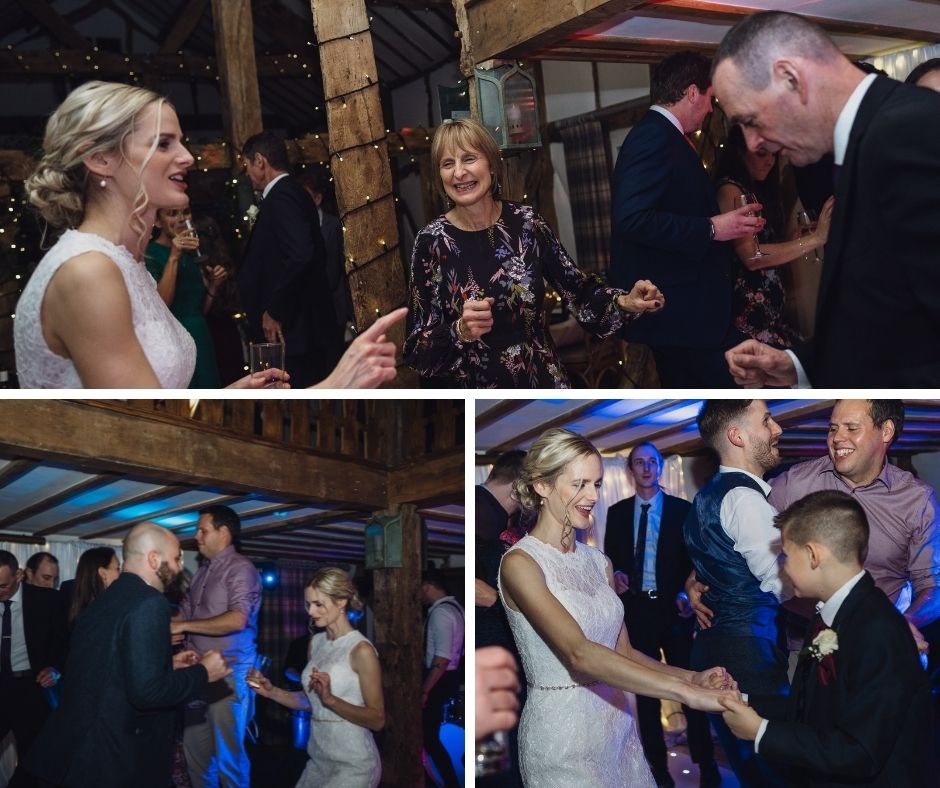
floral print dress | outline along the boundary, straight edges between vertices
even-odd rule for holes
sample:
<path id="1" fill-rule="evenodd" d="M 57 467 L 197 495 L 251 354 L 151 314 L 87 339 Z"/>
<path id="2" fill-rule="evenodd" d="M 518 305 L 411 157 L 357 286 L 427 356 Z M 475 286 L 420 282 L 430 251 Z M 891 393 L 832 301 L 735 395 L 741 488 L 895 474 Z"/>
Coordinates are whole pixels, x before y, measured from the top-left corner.
<path id="1" fill-rule="evenodd" d="M 543 218 L 528 206 L 503 200 L 500 218 L 493 227 L 478 231 L 462 231 L 442 215 L 421 230 L 416 239 L 411 268 L 410 331 L 404 346 L 404 361 L 436 385 L 466 388 L 566 388 L 571 387 L 550 336 L 545 308 L 545 279 L 558 292 L 567 308 L 586 330 L 601 337 L 612 335 L 637 315 L 622 312 L 614 301 L 624 291 L 606 286 L 600 278 L 580 272 Z M 475 342 L 461 342 L 456 336 L 456 324 L 466 300 L 494 297 L 492 330 Z"/>
<path id="2" fill-rule="evenodd" d="M 735 280 L 732 298 L 732 313 L 735 328 L 746 336 L 779 348 L 789 348 L 803 339 L 789 320 L 786 308 L 786 290 L 780 274 L 779 266 L 750 271 L 739 259 L 735 258 Z M 758 235 L 759 244 L 772 243 L 779 240 L 769 221 Z M 720 181 L 719 186 L 730 183 L 755 199 L 754 194 L 737 181 L 727 178 Z"/>

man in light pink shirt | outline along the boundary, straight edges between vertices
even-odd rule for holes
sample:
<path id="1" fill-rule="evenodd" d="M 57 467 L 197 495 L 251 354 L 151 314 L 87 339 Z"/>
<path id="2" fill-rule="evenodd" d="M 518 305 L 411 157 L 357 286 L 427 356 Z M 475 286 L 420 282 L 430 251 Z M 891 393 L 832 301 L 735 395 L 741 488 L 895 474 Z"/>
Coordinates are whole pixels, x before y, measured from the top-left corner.
<path id="1" fill-rule="evenodd" d="M 240 535 L 240 522 L 236 513 L 227 506 L 213 506 L 201 511 L 196 538 L 199 552 L 206 560 L 194 576 L 189 592 L 180 607 L 181 619 L 172 621 L 171 630 L 174 635 L 185 634 L 188 646 L 201 653 L 211 649 L 221 651 L 233 672 L 224 682 L 216 682 L 209 686 L 206 719 L 184 729 L 184 747 L 190 778 L 194 788 L 250 788 L 250 763 L 244 746 L 245 730 L 253 710 L 253 696 L 246 683 L 247 672 L 252 668 L 256 652 L 257 621 L 261 600 L 261 585 L 259 573 L 252 563 L 235 551 Z"/>

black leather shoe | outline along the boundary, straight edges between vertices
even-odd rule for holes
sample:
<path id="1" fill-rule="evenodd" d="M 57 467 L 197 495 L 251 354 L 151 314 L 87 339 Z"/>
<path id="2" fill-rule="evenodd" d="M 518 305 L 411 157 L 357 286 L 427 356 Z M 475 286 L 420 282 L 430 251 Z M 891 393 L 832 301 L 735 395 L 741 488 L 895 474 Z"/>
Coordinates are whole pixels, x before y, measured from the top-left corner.
<path id="1" fill-rule="evenodd" d="M 717 766 L 714 762 L 704 764 L 700 764 L 700 788 L 720 788 L 722 780 L 720 772 Z"/>

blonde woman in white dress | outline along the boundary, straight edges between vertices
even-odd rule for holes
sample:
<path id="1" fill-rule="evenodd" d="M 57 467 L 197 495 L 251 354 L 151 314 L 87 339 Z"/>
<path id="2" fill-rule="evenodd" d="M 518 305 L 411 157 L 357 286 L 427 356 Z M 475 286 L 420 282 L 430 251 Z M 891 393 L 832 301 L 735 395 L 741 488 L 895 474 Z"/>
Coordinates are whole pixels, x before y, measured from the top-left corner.
<path id="1" fill-rule="evenodd" d="M 166 99 L 146 89 L 122 84 L 93 81 L 75 88 L 51 116 L 46 127 L 43 158 L 25 184 L 29 201 L 54 231 L 65 231 L 39 263 L 17 303 L 14 335 L 18 377 L 23 388 L 187 388 L 194 369 L 196 353 L 192 338 L 168 310 L 142 260 L 158 209 L 179 208 L 188 204 L 186 176 L 194 158 L 185 147 L 176 111 Z M 395 376 L 394 346 L 383 340 L 389 324 L 404 317 L 405 309 L 383 317 L 360 336 L 321 387 L 370 387 Z M 255 388 L 289 377 L 276 370 L 242 377 L 232 387 Z"/>
<path id="2" fill-rule="evenodd" d="M 311 731 L 307 749 L 310 758 L 296 788 L 377 788 L 381 775 L 381 763 L 372 732 L 384 728 L 385 716 L 380 664 L 373 644 L 352 627 L 347 615 L 350 610 L 362 610 L 362 605 L 354 587 L 343 570 L 331 568 L 318 571 L 304 591 L 305 604 L 313 626 L 325 629 L 312 637 L 309 649 L 309 661 L 301 676 L 303 691 L 291 692 L 273 686 L 268 679 L 256 673 L 250 674 L 248 681 L 256 693 L 288 708 L 311 710 Z"/>
<path id="3" fill-rule="evenodd" d="M 498 588 L 521 656 L 529 688 L 519 727 L 520 763 L 524 785 L 534 788 L 565 788 L 590 785 L 594 788 L 656 788 L 625 698 L 626 692 L 673 700 L 704 711 L 720 711 L 720 697 L 739 697 L 733 682 L 722 667 L 697 674 L 655 661 L 631 647 L 623 617 L 623 606 L 613 588 L 611 561 L 599 550 L 575 539 L 575 531 L 587 530 L 603 477 L 603 466 L 597 449 L 579 434 L 553 428 L 542 434 L 529 450 L 513 493 L 525 509 L 538 511 L 537 525 L 502 557 Z"/>

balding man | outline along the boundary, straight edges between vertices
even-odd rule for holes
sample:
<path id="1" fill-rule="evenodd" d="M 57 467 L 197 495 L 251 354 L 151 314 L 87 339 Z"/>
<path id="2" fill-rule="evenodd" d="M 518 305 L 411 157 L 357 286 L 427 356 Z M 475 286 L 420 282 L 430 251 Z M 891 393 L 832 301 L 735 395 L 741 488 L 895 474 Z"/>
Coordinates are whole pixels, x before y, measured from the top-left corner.
<path id="1" fill-rule="evenodd" d="M 30 585 L 53 589 L 59 588 L 59 563 L 57 558 L 52 554 L 44 551 L 40 551 L 30 556 L 25 567 L 25 582 Z"/>
<path id="2" fill-rule="evenodd" d="M 61 704 L 49 719 L 32 750 L 25 767 L 36 776 L 56 786 L 110 788 L 165 788 L 170 782 L 172 768 L 174 707 L 230 672 L 218 651 L 209 651 L 200 658 L 192 651 L 170 655 L 170 607 L 162 593 L 182 570 L 180 543 L 172 533 L 152 522 L 136 526 L 123 541 L 123 572 L 77 621 L 71 642 Z"/>
<path id="3" fill-rule="evenodd" d="M 940 233 L 940 95 L 873 74 L 867 75 L 849 61 L 821 28 L 801 16 L 774 12 L 750 15 L 725 35 L 713 62 L 712 78 L 717 97 L 731 122 L 741 126 L 750 149 L 786 154 L 797 167 L 814 162 L 830 151 L 835 155 L 835 205 L 817 302 L 815 336 L 810 346 L 796 349 L 796 356 L 748 339 L 725 354 L 735 380 L 746 385 L 795 385 L 798 380 L 797 355 L 810 383 L 818 387 L 925 388 L 940 382 L 940 268 L 936 265 Z"/>

